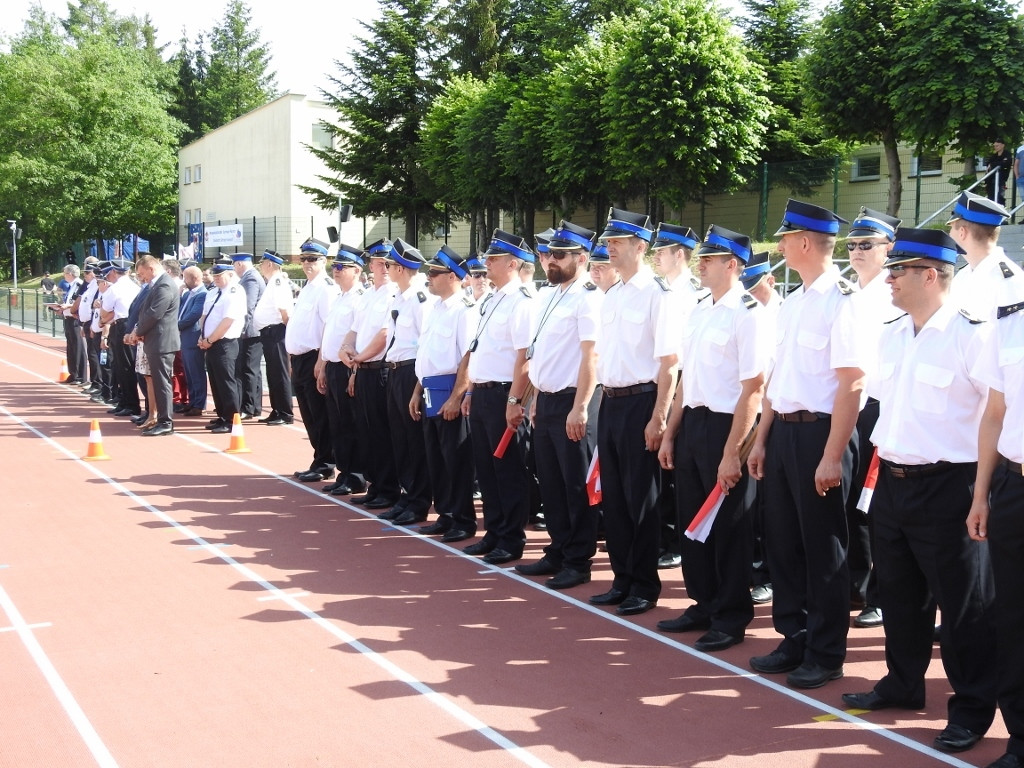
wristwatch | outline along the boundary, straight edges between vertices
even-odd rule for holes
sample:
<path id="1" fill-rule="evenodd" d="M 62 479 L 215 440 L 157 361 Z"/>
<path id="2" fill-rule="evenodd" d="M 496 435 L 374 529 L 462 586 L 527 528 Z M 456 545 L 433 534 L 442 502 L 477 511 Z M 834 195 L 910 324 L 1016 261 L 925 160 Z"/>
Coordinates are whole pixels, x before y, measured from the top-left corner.
<path id="1" fill-rule="evenodd" d="M 521 399 L 510 395 L 507 400 L 508 404 L 513 405 L 517 405 L 521 404 Z"/>

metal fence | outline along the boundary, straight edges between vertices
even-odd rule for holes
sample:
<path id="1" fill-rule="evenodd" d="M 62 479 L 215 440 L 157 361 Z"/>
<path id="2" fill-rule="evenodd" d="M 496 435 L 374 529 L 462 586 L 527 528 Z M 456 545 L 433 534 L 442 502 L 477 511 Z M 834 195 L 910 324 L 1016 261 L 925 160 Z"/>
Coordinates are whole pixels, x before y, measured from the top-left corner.
<path id="1" fill-rule="evenodd" d="M 52 336 L 63 335 L 63 321 L 58 319 L 57 314 L 46 308 L 45 304 L 57 300 L 53 295 L 47 295 L 37 289 L 22 289 L 0 288 L 0 322 L 16 327 L 41 333 L 48 333 Z"/>
<path id="2" fill-rule="evenodd" d="M 245 252 L 260 254 L 265 250 L 272 250 L 286 255 L 298 253 L 298 245 L 311 236 L 321 240 L 326 238 L 326 232 L 315 232 L 314 217 L 297 217 L 274 216 L 230 219 L 204 222 L 208 226 L 217 226 L 237 224 L 242 230 L 243 244 L 238 246 L 218 248 L 206 248 L 204 255 L 206 261 L 213 261 L 222 253 Z M 189 233 L 187 223 L 178 227 L 178 244 L 189 244 Z"/>

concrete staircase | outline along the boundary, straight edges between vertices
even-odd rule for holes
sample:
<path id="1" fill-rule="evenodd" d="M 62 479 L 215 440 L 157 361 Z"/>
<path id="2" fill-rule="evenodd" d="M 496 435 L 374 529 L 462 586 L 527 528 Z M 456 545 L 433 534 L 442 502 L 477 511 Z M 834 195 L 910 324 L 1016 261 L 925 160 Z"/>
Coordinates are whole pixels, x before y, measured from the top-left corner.
<path id="1" fill-rule="evenodd" d="M 1020 224 L 1014 224 L 1004 225 L 1001 229 L 999 240 L 999 245 L 1003 247 L 1009 257 L 1020 265 L 1024 258 L 1024 223 Z M 1024 218 L 1024 210 L 1017 214 L 1018 218 Z"/>

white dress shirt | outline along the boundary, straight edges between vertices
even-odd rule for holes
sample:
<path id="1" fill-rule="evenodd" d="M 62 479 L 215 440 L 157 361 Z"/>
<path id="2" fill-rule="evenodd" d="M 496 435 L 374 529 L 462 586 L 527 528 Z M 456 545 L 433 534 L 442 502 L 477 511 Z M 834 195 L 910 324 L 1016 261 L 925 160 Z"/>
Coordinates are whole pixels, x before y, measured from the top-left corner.
<path id="1" fill-rule="evenodd" d="M 340 289 L 330 276 L 321 275 L 305 283 L 295 303 L 293 312 L 286 325 L 285 338 L 285 348 L 290 355 L 301 355 L 318 349 L 322 341 L 325 322 L 335 298 L 340 294 Z"/>
<path id="2" fill-rule="evenodd" d="M 566 285 L 559 285 L 543 289 L 533 307 L 531 327 L 532 351 L 529 368 L 529 378 L 538 391 L 550 393 L 577 386 L 582 355 L 581 342 L 597 342 L 600 325 L 600 314 L 604 295 L 582 276 Z"/>
<path id="3" fill-rule="evenodd" d="M 972 371 L 973 375 L 990 388 L 1003 394 L 1006 408 L 1001 431 L 998 441 L 998 452 L 1011 461 L 1024 464 L 1024 312 L 1019 311 L 995 321 L 992 329 L 985 341 L 981 354 Z"/>
<path id="4" fill-rule="evenodd" d="M 419 352 L 416 358 L 415 371 L 420 381 L 429 376 L 456 374 L 476 330 L 479 313 L 471 298 L 457 292 L 445 301 L 439 301 L 426 319 L 419 341 Z"/>
<path id="5" fill-rule="evenodd" d="M 534 299 L 518 279 L 513 279 L 478 305 L 481 311 L 475 338 L 477 348 L 469 354 L 468 374 L 472 383 L 493 382 L 511 382 L 513 378 L 517 351 L 527 349 L 530 342 L 530 314 Z"/>

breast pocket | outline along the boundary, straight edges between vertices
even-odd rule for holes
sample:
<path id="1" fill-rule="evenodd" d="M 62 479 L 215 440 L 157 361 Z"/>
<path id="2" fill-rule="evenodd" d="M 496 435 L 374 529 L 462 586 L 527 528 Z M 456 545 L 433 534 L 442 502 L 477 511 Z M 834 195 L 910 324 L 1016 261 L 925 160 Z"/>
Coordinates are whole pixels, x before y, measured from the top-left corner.
<path id="1" fill-rule="evenodd" d="M 999 355 L 999 366 L 1001 370 L 1004 382 L 1004 392 L 1020 392 L 1024 386 L 1024 347 L 1007 347 L 1000 350 Z"/>
<path id="2" fill-rule="evenodd" d="M 711 366 L 717 366 L 721 364 L 726 355 L 727 345 L 729 341 L 729 335 L 724 329 L 710 328 L 705 331 L 701 343 L 701 359 L 704 364 Z"/>
<path id="3" fill-rule="evenodd" d="M 827 348 L 829 340 L 828 336 L 807 330 L 799 330 L 797 336 L 796 352 L 799 362 L 800 370 L 810 375 L 823 374 L 831 368 Z"/>
<path id="4" fill-rule="evenodd" d="M 509 329 L 509 321 L 511 312 L 498 309 L 491 316 L 487 323 L 487 334 L 489 338 L 496 340 L 502 340 L 508 337 Z"/>
<path id="5" fill-rule="evenodd" d="M 945 413 L 949 402 L 950 390 L 954 377 L 954 370 L 923 363 L 917 366 L 914 372 L 915 395 L 914 400 L 914 408 L 922 413 L 933 414 L 940 414 Z"/>

